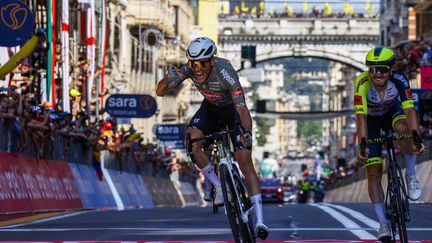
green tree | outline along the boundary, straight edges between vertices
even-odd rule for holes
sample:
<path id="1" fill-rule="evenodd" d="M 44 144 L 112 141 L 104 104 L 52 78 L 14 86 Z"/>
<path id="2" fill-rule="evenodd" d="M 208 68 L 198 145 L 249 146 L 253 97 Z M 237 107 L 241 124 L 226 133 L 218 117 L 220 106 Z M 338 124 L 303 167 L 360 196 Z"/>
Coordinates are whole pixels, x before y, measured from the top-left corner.
<path id="1" fill-rule="evenodd" d="M 308 146 L 316 145 L 321 139 L 322 137 L 322 121 L 320 120 L 307 120 L 309 121 L 300 122 L 299 121 L 297 130 L 298 132 L 298 136 L 301 140 L 305 141 Z"/>
<path id="2" fill-rule="evenodd" d="M 257 144 L 260 146 L 264 146 L 266 143 L 267 142 L 266 137 L 269 133 L 271 125 L 269 120 L 265 118 L 262 118 L 258 117 L 257 119 L 256 117 L 256 122 L 258 129 L 257 134 L 256 132 Z"/>

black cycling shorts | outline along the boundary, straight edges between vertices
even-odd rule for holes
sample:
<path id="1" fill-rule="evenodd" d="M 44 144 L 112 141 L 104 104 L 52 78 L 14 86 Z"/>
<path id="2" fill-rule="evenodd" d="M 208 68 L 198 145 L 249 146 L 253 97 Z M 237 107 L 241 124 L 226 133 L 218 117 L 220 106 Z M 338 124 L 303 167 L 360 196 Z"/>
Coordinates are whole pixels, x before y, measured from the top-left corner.
<path id="1" fill-rule="evenodd" d="M 218 107 L 212 104 L 204 99 L 200 107 L 191 119 L 187 127 L 196 128 L 202 131 L 204 135 L 208 135 L 218 131 L 220 129 L 218 125 L 220 121 L 224 122 L 228 127 L 228 129 L 235 129 L 240 123 L 240 116 L 235 108 L 234 104 L 229 105 L 224 107 Z M 231 138 L 235 151 L 242 150 L 251 150 L 252 146 L 245 147 L 241 141 L 241 135 L 240 130 L 236 132 L 231 134 Z"/>

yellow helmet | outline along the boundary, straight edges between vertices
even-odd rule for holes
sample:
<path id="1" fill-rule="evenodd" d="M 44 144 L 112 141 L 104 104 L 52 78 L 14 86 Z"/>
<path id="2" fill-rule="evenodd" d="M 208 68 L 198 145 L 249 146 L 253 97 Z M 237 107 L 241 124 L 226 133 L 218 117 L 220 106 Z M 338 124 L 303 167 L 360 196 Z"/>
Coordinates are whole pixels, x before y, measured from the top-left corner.
<path id="1" fill-rule="evenodd" d="M 395 54 L 390 48 L 382 47 L 375 47 L 367 53 L 365 63 L 367 67 L 372 66 L 381 65 L 391 67 L 395 64 L 396 59 Z"/>

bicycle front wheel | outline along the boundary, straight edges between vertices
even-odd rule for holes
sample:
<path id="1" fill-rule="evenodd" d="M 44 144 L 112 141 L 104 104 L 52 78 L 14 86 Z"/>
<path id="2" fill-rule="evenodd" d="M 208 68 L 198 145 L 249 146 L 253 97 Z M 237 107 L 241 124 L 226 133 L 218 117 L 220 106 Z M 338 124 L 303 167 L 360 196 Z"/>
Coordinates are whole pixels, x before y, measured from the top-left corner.
<path id="1" fill-rule="evenodd" d="M 225 207 L 232 232 L 234 239 L 236 243 L 248 243 L 255 242 L 255 239 L 252 235 L 252 239 L 250 236 L 247 224 L 243 223 L 241 216 L 241 206 L 239 203 L 240 201 L 238 197 L 236 185 L 230 175 L 230 170 L 226 165 L 222 164 L 219 169 L 223 195 Z"/>
<path id="2" fill-rule="evenodd" d="M 390 201 L 392 212 L 392 218 L 395 222 L 391 222 L 397 225 L 392 227 L 393 229 L 397 227 L 398 232 L 401 243 L 408 243 L 408 237 L 406 227 L 406 220 L 407 220 L 406 216 L 408 208 L 406 197 L 404 192 L 403 179 L 402 174 L 399 169 L 395 168 L 391 168 L 391 173 L 388 174 L 389 178 L 389 186 L 391 202 Z"/>

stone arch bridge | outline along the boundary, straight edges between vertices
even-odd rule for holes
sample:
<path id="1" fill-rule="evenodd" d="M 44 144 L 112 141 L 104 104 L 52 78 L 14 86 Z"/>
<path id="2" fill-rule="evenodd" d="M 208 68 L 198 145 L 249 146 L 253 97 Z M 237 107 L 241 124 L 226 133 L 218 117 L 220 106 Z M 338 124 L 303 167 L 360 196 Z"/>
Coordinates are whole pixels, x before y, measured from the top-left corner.
<path id="1" fill-rule="evenodd" d="M 331 60 L 345 64 L 357 70 L 365 70 L 364 60 L 365 54 L 373 47 L 379 44 L 379 20 L 359 18 L 358 19 L 332 18 L 313 19 L 305 18 L 285 18 L 283 19 L 219 19 L 219 28 L 218 51 L 219 55 L 229 59 L 238 71 L 242 68 L 242 58 L 241 56 L 242 46 L 255 46 L 256 56 L 256 62 L 259 62 L 286 57 L 317 57 Z"/>

